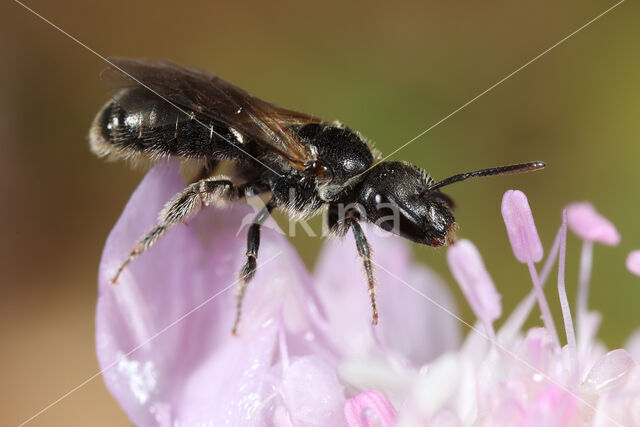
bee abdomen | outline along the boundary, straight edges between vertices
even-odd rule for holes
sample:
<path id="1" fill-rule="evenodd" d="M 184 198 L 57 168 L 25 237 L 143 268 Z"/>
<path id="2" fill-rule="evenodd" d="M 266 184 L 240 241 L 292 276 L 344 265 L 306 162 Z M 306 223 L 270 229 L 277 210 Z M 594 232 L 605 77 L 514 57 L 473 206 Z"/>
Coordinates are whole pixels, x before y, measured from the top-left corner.
<path id="1" fill-rule="evenodd" d="M 100 157 L 123 158 L 135 158 L 141 155 L 153 158 L 165 156 L 176 156 L 194 158 L 210 157 L 224 159 L 231 159 L 239 157 L 243 153 L 236 148 L 245 141 L 235 129 L 200 119 L 193 114 L 187 114 L 174 106 L 154 97 L 142 95 L 135 89 L 118 96 L 118 100 L 113 100 L 104 105 L 95 118 L 90 131 L 89 138 L 92 151 Z M 124 110 L 120 102 L 125 104 L 132 99 L 136 102 Z"/>

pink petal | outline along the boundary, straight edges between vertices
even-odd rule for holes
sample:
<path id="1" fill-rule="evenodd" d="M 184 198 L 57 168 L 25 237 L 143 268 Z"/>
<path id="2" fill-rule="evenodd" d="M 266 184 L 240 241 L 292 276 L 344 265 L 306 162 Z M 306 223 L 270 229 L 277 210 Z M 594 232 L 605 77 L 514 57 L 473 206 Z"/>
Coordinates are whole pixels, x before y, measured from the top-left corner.
<path id="1" fill-rule="evenodd" d="M 587 202 L 573 203 L 567 206 L 568 225 L 571 230 L 582 239 L 601 243 L 606 245 L 613 246 L 617 245 L 620 241 L 620 236 L 614 225 L 602 215 L 596 211 L 592 204 Z"/>
<path id="2" fill-rule="evenodd" d="M 176 226 L 151 250 L 132 263 L 122 274 L 117 286 L 108 282 L 137 239 L 151 227 L 164 203 L 184 187 L 176 163 L 158 165 L 149 172 L 131 198 L 106 243 L 99 271 L 99 294 L 96 313 L 96 344 L 98 357 L 106 385 L 135 425 L 237 424 L 268 419 L 275 402 L 269 399 L 275 379 L 271 375 L 280 326 L 292 331 L 317 333 L 311 326 L 303 286 L 310 286 L 309 277 L 295 251 L 273 226 L 265 227 L 262 237 L 258 271 L 248 290 L 239 338 L 232 337 L 230 331 L 235 313 L 234 285 L 246 251 L 245 233 L 236 234 L 243 218 L 254 213 L 248 206 L 238 205 L 229 210 L 206 208 L 190 221 L 188 226 Z M 291 351 L 302 354 L 321 350 L 317 340 L 296 339 Z"/>
<path id="3" fill-rule="evenodd" d="M 520 352 L 524 358 L 532 368 L 530 373 L 534 375 L 542 373 L 546 375 L 551 374 L 551 365 L 555 354 L 556 346 L 553 337 L 546 328 L 536 327 L 528 330 Z"/>
<path id="4" fill-rule="evenodd" d="M 505 397 L 494 402 L 494 407 L 492 411 L 486 415 L 486 423 L 483 425 L 492 426 L 524 426 L 525 411 L 520 401 L 512 397 Z"/>
<path id="5" fill-rule="evenodd" d="M 289 366 L 284 367 L 282 389 L 283 399 L 294 425 L 317 425 L 321 419 L 323 425 L 339 425 L 343 423 L 343 416 L 344 396 L 343 387 L 337 379 L 335 368 L 317 356 L 305 356 L 294 360 Z"/>
<path id="6" fill-rule="evenodd" d="M 578 409 L 578 402 L 576 398 L 564 389 L 556 385 L 551 385 L 537 395 L 534 401 L 527 410 L 525 425 L 530 427 L 537 426 L 562 427 L 572 425 L 573 419 Z"/>
<path id="7" fill-rule="evenodd" d="M 466 298 L 472 309 L 478 318 L 486 322 L 491 323 L 501 315 L 501 309 L 500 296 L 496 290 L 492 279 L 486 269 L 481 256 L 474 244 L 468 240 L 464 239 L 459 241 L 448 249 L 447 256 L 449 267 L 454 277 L 460 286 Z"/>
<path id="8" fill-rule="evenodd" d="M 626 259 L 626 266 L 629 271 L 634 274 L 640 276 L 640 250 L 635 250 L 630 252 Z"/>
<path id="9" fill-rule="evenodd" d="M 509 239 L 516 259 L 523 263 L 541 261 L 543 254 L 543 249 L 526 195 L 522 192 L 518 190 L 508 190 L 503 197 L 501 210 L 506 227 Z"/>
<path id="10" fill-rule="evenodd" d="M 452 313 L 457 312 L 453 298 L 446 285 L 435 273 L 423 266 L 413 265 L 409 242 L 375 227 L 362 224 L 372 249 L 375 275 L 377 279 L 376 293 L 380 319 L 375 329 L 386 347 L 404 356 L 417 367 L 432 360 L 443 352 L 456 349 L 460 341 L 460 329 L 457 321 L 445 309 Z M 346 358 L 366 358 L 379 350 L 371 332 L 371 311 L 366 276 L 363 271 L 362 261 L 358 256 L 353 236 L 350 232 L 345 238 L 328 240 L 323 249 L 316 266 L 317 289 L 329 320 L 328 333 L 336 346 Z"/>
<path id="11" fill-rule="evenodd" d="M 387 398 L 380 392 L 376 390 L 371 390 L 359 394 L 354 397 L 347 400 L 344 406 L 344 416 L 349 427 L 371 427 L 375 425 L 379 425 L 383 427 L 388 427 L 393 426 L 396 416 L 396 411 Z"/>

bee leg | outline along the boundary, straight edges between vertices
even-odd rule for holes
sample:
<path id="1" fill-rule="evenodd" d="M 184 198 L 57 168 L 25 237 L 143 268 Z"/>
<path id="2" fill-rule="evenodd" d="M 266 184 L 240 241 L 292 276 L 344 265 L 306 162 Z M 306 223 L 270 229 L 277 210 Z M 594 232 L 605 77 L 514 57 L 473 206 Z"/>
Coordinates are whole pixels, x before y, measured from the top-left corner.
<path id="1" fill-rule="evenodd" d="M 152 247 L 173 226 L 186 220 L 198 212 L 202 205 L 231 202 L 241 197 L 243 188 L 234 186 L 232 182 L 225 177 L 218 176 L 198 181 L 188 186 L 167 203 L 159 215 L 157 224 L 139 240 L 111 280 L 115 285 L 119 276 L 126 266 L 144 252 Z"/>
<path id="2" fill-rule="evenodd" d="M 257 267 L 257 260 L 260 241 L 260 232 L 261 226 L 270 215 L 275 206 L 273 198 L 266 205 L 257 215 L 249 229 L 247 237 L 247 253 L 246 251 L 247 260 L 239 274 L 239 286 L 237 294 L 236 316 L 232 330 L 232 335 L 237 335 L 238 328 L 241 318 L 242 310 L 242 306 L 247 287 L 249 283 L 254 277 Z"/>
<path id="3" fill-rule="evenodd" d="M 341 237 L 345 235 L 351 229 L 354 235 L 358 253 L 363 262 L 368 281 L 368 288 L 372 310 L 372 322 L 375 326 L 378 322 L 378 313 L 376 301 L 375 286 L 375 278 L 371 261 L 371 249 L 364 233 L 358 221 L 360 214 L 357 209 L 347 209 L 341 208 L 337 205 L 330 205 L 327 212 L 328 227 L 333 235 Z"/>
<path id="4" fill-rule="evenodd" d="M 378 313 L 376 301 L 375 286 L 375 279 L 371 262 L 371 249 L 364 233 L 360 225 L 356 220 L 352 220 L 350 225 L 354 235 L 358 253 L 363 262 L 368 281 L 368 289 L 372 311 L 372 323 L 377 326 L 378 320 Z"/>

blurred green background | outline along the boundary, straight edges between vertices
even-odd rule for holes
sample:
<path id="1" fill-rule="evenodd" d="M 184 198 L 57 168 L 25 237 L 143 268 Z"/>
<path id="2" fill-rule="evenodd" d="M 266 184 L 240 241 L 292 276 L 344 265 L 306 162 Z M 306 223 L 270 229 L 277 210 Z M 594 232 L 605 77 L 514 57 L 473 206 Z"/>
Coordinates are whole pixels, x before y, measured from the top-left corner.
<path id="1" fill-rule="evenodd" d="M 383 153 L 389 153 L 613 5 L 608 1 L 342 3 L 338 2 L 236 2 L 80 1 L 52 2 L 31 0 L 26 4 L 103 55 L 160 58 L 211 70 L 270 102 L 343 122 L 372 139 Z M 97 266 L 105 238 L 143 172 L 130 170 L 125 164 L 100 161 L 89 153 L 86 137 L 91 119 L 107 98 L 97 77 L 105 62 L 12 1 L 0 5 L 0 120 L 1 250 L 2 295 L 0 307 L 1 352 L 0 425 L 19 424 L 98 371 L 93 342 Z M 530 287 L 527 270 L 513 259 L 500 214 L 500 200 L 505 189 L 520 188 L 528 194 L 545 248 L 549 247 L 559 226 L 562 207 L 570 201 L 589 200 L 619 227 L 623 242 L 616 248 L 596 246 L 590 307 L 604 313 L 600 337 L 610 346 L 620 346 L 639 322 L 640 279 L 627 272 L 623 264 L 628 251 L 640 247 L 638 184 L 640 180 L 640 100 L 639 11 L 637 2 L 627 1 L 447 120 L 393 157 L 416 163 L 437 178 L 472 169 L 529 160 L 546 160 L 548 169 L 534 174 L 480 180 L 450 187 L 447 192 L 458 202 L 459 235 L 474 241 L 483 254 L 509 312 Z M 127 420 L 98 377 L 32 421 L 32 425 L 129 425 Z M 457 297 L 461 295 L 447 269 L 443 250 L 415 246 L 416 258 L 443 274 Z M 575 296 L 580 241 L 569 237 L 567 287 L 572 304 Z M 312 267 L 322 240 L 300 237 L 293 240 L 306 263 Z M 547 293 L 560 321 L 555 286 L 548 286 Z M 474 321 L 466 304 L 459 304 L 463 319 Z"/>

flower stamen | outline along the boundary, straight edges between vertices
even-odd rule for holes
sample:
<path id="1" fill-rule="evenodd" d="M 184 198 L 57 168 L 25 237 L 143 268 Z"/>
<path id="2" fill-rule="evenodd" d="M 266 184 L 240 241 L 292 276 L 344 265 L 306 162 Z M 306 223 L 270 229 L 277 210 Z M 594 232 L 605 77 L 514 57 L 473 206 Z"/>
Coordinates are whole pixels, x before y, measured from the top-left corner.
<path id="1" fill-rule="evenodd" d="M 565 286 L 565 270 L 566 248 L 567 224 L 567 212 L 565 208 L 562 214 L 561 238 L 560 243 L 558 263 L 558 289 L 559 297 L 564 323 L 568 346 L 571 369 L 570 375 L 572 385 L 577 379 L 577 375 L 579 371 L 576 340 L 574 328 Z"/>
<path id="2" fill-rule="evenodd" d="M 508 190 L 503 197 L 501 210 L 511 245 L 516 259 L 522 263 L 527 264 L 541 312 L 544 325 L 556 342 L 559 343 L 558 336 L 548 304 L 543 291 L 541 282 L 534 264 L 542 259 L 543 249 L 526 195 L 518 190 Z"/>

